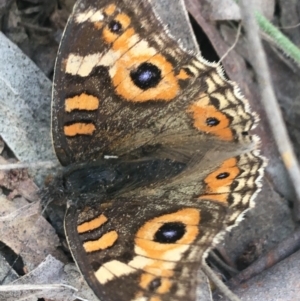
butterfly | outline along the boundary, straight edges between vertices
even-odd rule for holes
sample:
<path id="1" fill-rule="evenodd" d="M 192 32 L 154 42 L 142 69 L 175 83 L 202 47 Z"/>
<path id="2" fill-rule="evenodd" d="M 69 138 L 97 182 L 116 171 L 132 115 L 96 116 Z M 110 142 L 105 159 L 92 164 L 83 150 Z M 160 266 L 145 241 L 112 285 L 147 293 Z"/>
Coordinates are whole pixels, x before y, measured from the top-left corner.
<path id="1" fill-rule="evenodd" d="M 220 66 L 184 50 L 171 36 L 155 14 L 149 1 L 112 0 L 78 0 L 64 32 L 57 58 L 53 89 L 52 118 L 52 134 L 55 151 L 60 163 L 67 168 L 60 180 L 60 196 L 68 203 L 65 218 L 65 230 L 69 246 L 75 261 L 88 283 L 100 300 L 108 301 L 133 301 L 196 300 L 197 274 L 203 259 L 224 231 L 235 225 L 247 209 L 253 205 L 253 200 L 260 188 L 260 180 L 263 173 L 264 161 L 258 151 L 259 139 L 249 133 L 257 124 L 258 118 L 241 95 L 235 83 L 226 80 Z"/>

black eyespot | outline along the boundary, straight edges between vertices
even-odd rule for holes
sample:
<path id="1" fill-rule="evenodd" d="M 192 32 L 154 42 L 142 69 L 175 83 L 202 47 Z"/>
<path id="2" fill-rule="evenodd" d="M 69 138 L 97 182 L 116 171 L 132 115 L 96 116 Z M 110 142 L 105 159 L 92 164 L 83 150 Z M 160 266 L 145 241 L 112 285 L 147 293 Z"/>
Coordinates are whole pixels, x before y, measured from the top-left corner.
<path id="1" fill-rule="evenodd" d="M 247 136 L 248 134 L 248 132 L 247 131 L 243 131 L 242 134 L 243 136 Z"/>
<path id="2" fill-rule="evenodd" d="M 109 30 L 114 33 L 119 33 L 122 29 L 122 25 L 119 21 L 113 20 L 108 24 L 108 26 Z"/>
<path id="3" fill-rule="evenodd" d="M 154 236 L 154 241 L 162 243 L 174 243 L 180 239 L 182 238 L 185 233 L 186 229 L 184 224 L 180 222 L 169 222 L 164 224 L 157 230 L 157 231 Z"/>
<path id="4" fill-rule="evenodd" d="M 218 179 L 222 179 L 227 178 L 230 174 L 227 172 L 222 172 L 224 173 L 221 173 L 215 177 Z"/>
<path id="5" fill-rule="evenodd" d="M 154 291 L 161 286 L 161 280 L 160 278 L 156 278 L 154 279 L 149 283 L 148 287 L 149 291 L 153 292 Z"/>
<path id="6" fill-rule="evenodd" d="M 214 127 L 212 126 L 217 126 L 220 122 L 219 120 L 214 117 L 210 117 L 206 119 L 206 124 L 209 126 Z"/>
<path id="7" fill-rule="evenodd" d="M 130 72 L 130 76 L 132 80 L 136 86 L 143 90 L 146 90 L 150 88 L 156 87 L 161 80 L 162 79 L 161 74 L 161 70 L 156 66 L 150 63 L 143 63 L 139 65 L 137 69 Z"/>

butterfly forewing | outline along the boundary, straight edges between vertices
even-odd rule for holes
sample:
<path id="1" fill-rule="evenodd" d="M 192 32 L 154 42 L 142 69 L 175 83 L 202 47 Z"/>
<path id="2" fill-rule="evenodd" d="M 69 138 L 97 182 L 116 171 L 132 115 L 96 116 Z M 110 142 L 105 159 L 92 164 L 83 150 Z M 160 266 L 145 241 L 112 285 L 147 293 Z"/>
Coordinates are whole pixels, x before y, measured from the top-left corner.
<path id="1" fill-rule="evenodd" d="M 55 74 L 53 96 L 53 137 L 55 149 L 59 159 L 65 165 L 80 161 L 96 159 L 103 155 L 123 155 L 145 146 L 172 143 L 178 148 L 183 144 L 176 136 L 183 132 L 185 139 L 184 143 L 194 145 L 194 151 L 208 140 L 216 139 L 218 144 L 234 142 L 241 133 L 246 133 L 251 129 L 255 118 L 247 112 L 245 103 L 238 98 L 234 86 L 224 81 L 214 66 L 206 64 L 180 49 L 173 39 L 167 36 L 160 22 L 152 23 L 155 17 L 147 1 L 139 1 L 137 7 L 130 1 L 120 1 L 112 3 L 105 1 L 79 1 L 69 22 L 60 47 Z"/>

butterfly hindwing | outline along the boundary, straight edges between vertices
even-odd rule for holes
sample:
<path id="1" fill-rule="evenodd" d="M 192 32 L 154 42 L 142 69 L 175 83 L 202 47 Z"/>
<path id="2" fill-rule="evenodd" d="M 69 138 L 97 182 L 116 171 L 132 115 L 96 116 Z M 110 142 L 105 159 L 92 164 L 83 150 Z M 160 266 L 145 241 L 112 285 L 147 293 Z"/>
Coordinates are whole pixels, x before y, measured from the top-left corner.
<path id="1" fill-rule="evenodd" d="M 222 229 L 222 220 L 225 216 L 225 209 L 220 205 L 205 201 L 202 202 L 201 211 L 191 202 L 183 201 L 170 210 L 171 199 L 150 197 L 141 199 L 125 199 L 113 200 L 113 208 L 109 202 L 101 205 L 109 207 L 101 211 L 95 207 L 91 207 L 93 218 L 88 215 L 89 211 L 79 213 L 79 224 L 76 229 L 74 221 L 76 217 L 76 209 L 71 208 L 66 217 L 66 230 L 72 252 L 75 257 L 80 268 L 87 277 L 87 281 L 101 300 L 139 300 L 138 297 L 143 297 L 147 300 L 183 300 L 182 296 L 186 296 L 185 300 L 195 300 L 196 286 L 197 282 L 196 275 L 204 251 L 216 233 Z M 203 217 L 203 231 L 200 236 L 200 212 Z M 126 204 L 126 214 L 122 213 L 123 204 Z M 181 287 L 181 291 L 176 292 L 176 287 Z M 99 226 L 98 227 L 91 231 L 91 226 Z M 213 227 L 208 227 L 211 222 Z"/>
<path id="2" fill-rule="evenodd" d="M 141 300 L 150 301 L 192 301 L 196 300 L 197 274 L 204 254 L 209 250 L 224 228 L 232 225 L 242 212 L 250 206 L 252 201 L 252 196 L 258 189 L 257 179 L 262 175 L 258 171 L 263 162 L 256 154 L 252 153 L 231 158 L 226 161 L 201 177 L 195 177 L 186 181 L 169 180 L 168 184 L 164 186 L 156 185 L 130 191 L 99 201 L 98 196 L 92 196 L 83 208 L 78 209 L 72 206 L 68 209 L 65 220 L 66 231 L 70 247 L 80 269 L 87 275 L 86 279 L 97 295 L 104 300 L 113 301 Z M 252 165 L 247 172 L 243 169 L 248 163 Z M 247 173 L 253 174 L 252 182 Z M 240 183 L 247 180 L 248 183 L 241 186 Z"/>

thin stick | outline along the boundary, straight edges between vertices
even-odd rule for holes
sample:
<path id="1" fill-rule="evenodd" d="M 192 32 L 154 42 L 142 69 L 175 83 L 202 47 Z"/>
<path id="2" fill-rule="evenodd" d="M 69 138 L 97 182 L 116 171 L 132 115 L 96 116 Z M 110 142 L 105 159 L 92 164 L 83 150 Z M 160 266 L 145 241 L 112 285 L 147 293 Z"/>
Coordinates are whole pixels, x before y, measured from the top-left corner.
<path id="1" fill-rule="evenodd" d="M 58 162 L 56 161 L 39 161 L 37 162 L 31 162 L 17 163 L 13 163 L 0 165 L 0 172 L 1 170 L 6 171 L 16 169 L 30 168 L 35 169 L 41 168 L 48 169 L 53 168 L 59 166 Z"/>
<path id="2" fill-rule="evenodd" d="M 222 260 L 220 258 L 214 251 L 210 251 L 209 255 L 210 255 L 212 259 L 216 261 L 218 265 L 219 265 L 224 269 L 231 274 L 235 275 L 239 273 L 240 272 L 236 269 L 232 267 L 226 263 Z"/>
<path id="3" fill-rule="evenodd" d="M 231 291 L 217 276 L 210 268 L 205 262 L 204 259 L 201 267 L 204 272 L 207 276 L 216 286 L 220 291 L 220 292 L 224 294 L 225 297 L 231 301 L 241 301 L 240 298 Z"/>
<path id="4" fill-rule="evenodd" d="M 37 285 L 29 284 L 13 284 L 9 285 L 1 285 L 0 288 L 0 292 L 11 292 L 24 291 L 28 291 L 43 290 L 41 291 L 48 290 L 57 290 L 68 289 L 75 292 L 78 292 L 78 289 L 70 285 L 62 284 L 35 284 Z M 87 299 L 83 299 L 83 298 L 76 295 L 74 295 L 74 299 L 75 298 L 82 301 L 90 301 Z"/>
<path id="5" fill-rule="evenodd" d="M 231 51 L 235 48 L 237 44 L 241 34 L 241 30 L 242 26 L 241 21 L 238 26 L 236 37 L 234 42 L 222 56 L 218 62 L 218 64 L 222 64 L 221 63 L 228 54 Z"/>
<path id="6" fill-rule="evenodd" d="M 281 156 L 294 186 L 297 195 L 297 199 L 295 202 L 295 217 L 298 221 L 300 218 L 300 171 L 294 151 L 286 129 L 284 121 L 272 87 L 270 74 L 268 68 L 265 55 L 259 33 L 258 25 L 256 21 L 254 12 L 253 1 L 243 0 L 240 3 L 244 26 L 248 37 L 248 47 L 252 65 L 255 71 L 261 94 L 263 105 L 269 120 L 272 132 Z"/>
<path id="7" fill-rule="evenodd" d="M 0 290 L 1 292 L 18 291 L 37 290 L 52 290 L 69 289 L 78 292 L 78 291 L 79 290 L 72 286 L 64 284 L 18 284 L 12 284 L 8 285 L 2 285 L 0 286 Z"/>
<path id="8" fill-rule="evenodd" d="M 241 283 L 246 281 L 264 271 L 292 254 L 299 249 L 300 245 L 300 227 L 298 227 L 293 234 L 288 237 L 288 238 L 281 242 L 273 249 L 259 258 L 248 267 L 233 278 L 229 280 L 228 285 L 231 287 L 236 287 Z"/>

